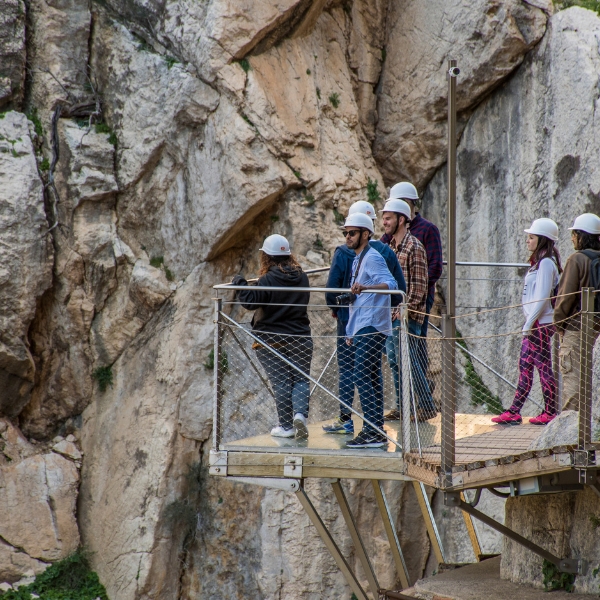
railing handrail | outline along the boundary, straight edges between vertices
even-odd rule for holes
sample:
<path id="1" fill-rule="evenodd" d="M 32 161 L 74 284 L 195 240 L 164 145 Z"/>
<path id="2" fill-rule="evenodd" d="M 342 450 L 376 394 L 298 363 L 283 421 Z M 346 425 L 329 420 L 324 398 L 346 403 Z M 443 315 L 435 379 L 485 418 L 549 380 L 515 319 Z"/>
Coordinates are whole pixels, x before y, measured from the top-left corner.
<path id="1" fill-rule="evenodd" d="M 249 288 L 260 291 L 283 291 L 306 292 L 344 293 L 350 292 L 350 288 L 335 288 L 313 287 L 292 287 L 270 286 L 253 286 L 226 284 L 218 284 L 213 286 L 213 289 L 220 290 L 246 290 Z M 406 296 L 406 293 L 400 290 L 366 289 L 365 289 L 360 293 L 371 293 L 389 295 L 399 295 Z"/>

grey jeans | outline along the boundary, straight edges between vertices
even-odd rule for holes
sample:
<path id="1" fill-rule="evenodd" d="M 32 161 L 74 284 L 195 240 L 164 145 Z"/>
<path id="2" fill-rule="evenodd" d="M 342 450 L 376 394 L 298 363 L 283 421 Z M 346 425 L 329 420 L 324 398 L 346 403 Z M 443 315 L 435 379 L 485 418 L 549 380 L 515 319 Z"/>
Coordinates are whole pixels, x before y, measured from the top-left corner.
<path id="1" fill-rule="evenodd" d="M 310 392 L 309 379 L 265 347 L 261 347 L 256 350 L 258 359 L 263 367 L 272 386 L 275 398 L 279 424 L 283 428 L 288 430 L 292 428 L 294 415 L 299 413 L 308 418 Z M 270 345 L 277 351 L 305 373 L 309 374 L 313 351 L 312 337 L 288 337 L 279 336 L 277 341 L 270 340 Z"/>

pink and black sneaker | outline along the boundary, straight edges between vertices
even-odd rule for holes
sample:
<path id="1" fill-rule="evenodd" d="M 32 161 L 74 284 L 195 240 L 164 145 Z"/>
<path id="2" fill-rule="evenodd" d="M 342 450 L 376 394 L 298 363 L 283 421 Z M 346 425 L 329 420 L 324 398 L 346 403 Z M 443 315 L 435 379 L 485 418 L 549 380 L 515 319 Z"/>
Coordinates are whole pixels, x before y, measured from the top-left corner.
<path id="1" fill-rule="evenodd" d="M 498 424 L 516 425 L 522 423 L 522 419 L 521 415 L 517 413 L 513 413 L 509 411 L 505 411 L 505 412 L 497 416 L 492 418 L 491 421 Z"/>
<path id="2" fill-rule="evenodd" d="M 551 415 L 545 412 L 544 412 L 539 415 L 530 419 L 529 423 L 536 425 L 546 425 L 552 421 L 557 415 Z"/>

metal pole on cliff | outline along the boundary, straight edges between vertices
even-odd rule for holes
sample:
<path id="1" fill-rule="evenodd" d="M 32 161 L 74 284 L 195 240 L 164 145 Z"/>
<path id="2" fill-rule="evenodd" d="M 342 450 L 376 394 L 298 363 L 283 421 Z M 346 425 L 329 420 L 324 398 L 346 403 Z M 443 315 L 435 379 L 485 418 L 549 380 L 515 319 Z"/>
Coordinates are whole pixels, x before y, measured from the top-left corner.
<path id="1" fill-rule="evenodd" d="M 455 423 L 456 401 L 455 338 L 456 338 L 455 315 L 456 272 L 456 79 L 460 72 L 456 60 L 450 59 L 448 63 L 447 79 L 448 83 L 448 157 L 447 164 L 448 194 L 447 217 L 447 280 L 446 313 L 442 319 L 442 362 L 441 467 L 444 486 L 452 486 L 452 468 L 455 463 Z"/>

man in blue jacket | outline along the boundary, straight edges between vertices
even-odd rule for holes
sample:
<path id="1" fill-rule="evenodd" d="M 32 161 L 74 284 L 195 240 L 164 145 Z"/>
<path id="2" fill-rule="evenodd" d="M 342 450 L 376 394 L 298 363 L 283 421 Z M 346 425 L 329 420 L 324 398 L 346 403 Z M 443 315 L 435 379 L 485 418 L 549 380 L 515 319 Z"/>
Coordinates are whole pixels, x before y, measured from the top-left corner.
<path id="1" fill-rule="evenodd" d="M 326 433 L 354 434 L 354 426 L 351 418 L 352 414 L 348 406 L 352 406 L 354 397 L 354 380 L 353 376 L 354 366 L 355 347 L 345 344 L 346 329 L 349 318 L 349 306 L 337 306 L 335 299 L 338 294 L 334 293 L 326 293 L 326 303 L 331 307 L 333 316 L 337 319 L 337 355 L 339 378 L 340 416 L 330 424 L 322 427 Z M 342 288 L 346 289 L 350 287 L 352 264 L 356 256 L 354 251 L 344 244 L 337 247 L 334 254 L 327 283 L 327 288 Z M 406 293 L 406 285 L 402 270 L 394 252 L 388 245 L 376 240 L 370 240 L 368 244 L 382 255 L 390 272 L 396 281 L 398 289 Z M 365 214 L 374 221 L 376 217 L 375 209 L 371 204 L 365 201 L 359 201 L 350 206 L 348 216 L 358 213 Z M 391 295 L 391 304 L 393 308 L 401 303 L 401 294 Z"/>

